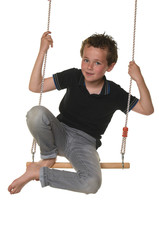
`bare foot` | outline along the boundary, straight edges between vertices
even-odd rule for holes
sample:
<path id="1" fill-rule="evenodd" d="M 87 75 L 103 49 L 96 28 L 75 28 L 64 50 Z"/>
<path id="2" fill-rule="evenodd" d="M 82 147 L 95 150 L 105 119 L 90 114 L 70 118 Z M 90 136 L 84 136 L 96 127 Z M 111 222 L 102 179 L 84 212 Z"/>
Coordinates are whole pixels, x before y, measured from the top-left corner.
<path id="1" fill-rule="evenodd" d="M 43 167 L 49 167 L 49 168 L 53 166 L 55 162 L 55 159 L 51 159 L 49 160 L 43 160 L 37 163 L 30 163 L 27 167 L 27 169 L 25 173 L 20 177 L 12 182 L 12 183 L 8 188 L 8 192 L 9 190 L 10 194 L 14 194 L 19 193 L 24 186 L 29 182 L 32 180 L 39 180 L 40 168 Z"/>
<path id="2" fill-rule="evenodd" d="M 29 182 L 32 180 L 39 180 L 39 174 L 41 166 L 39 164 L 35 163 L 31 163 L 28 167 L 25 173 L 20 177 L 12 182 L 12 184 L 8 187 L 8 191 L 12 194 L 14 194 L 19 193 L 24 186 Z"/>

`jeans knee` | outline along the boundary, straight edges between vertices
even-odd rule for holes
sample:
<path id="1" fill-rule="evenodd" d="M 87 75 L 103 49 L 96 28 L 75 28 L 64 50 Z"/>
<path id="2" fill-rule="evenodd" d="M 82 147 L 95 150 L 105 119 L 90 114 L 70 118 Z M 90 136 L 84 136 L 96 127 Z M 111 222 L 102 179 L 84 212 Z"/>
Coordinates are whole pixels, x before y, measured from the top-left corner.
<path id="1" fill-rule="evenodd" d="M 35 106 L 29 111 L 28 112 L 26 117 L 27 119 L 27 123 L 29 128 L 34 128 L 40 124 L 44 115 L 45 115 L 45 111 L 46 111 L 45 107 L 41 106 Z"/>
<path id="2" fill-rule="evenodd" d="M 90 176 L 86 178 L 85 181 L 84 186 L 85 190 L 84 190 L 86 194 L 93 194 L 97 193 L 97 192 L 101 186 L 102 180 L 101 176 Z"/>

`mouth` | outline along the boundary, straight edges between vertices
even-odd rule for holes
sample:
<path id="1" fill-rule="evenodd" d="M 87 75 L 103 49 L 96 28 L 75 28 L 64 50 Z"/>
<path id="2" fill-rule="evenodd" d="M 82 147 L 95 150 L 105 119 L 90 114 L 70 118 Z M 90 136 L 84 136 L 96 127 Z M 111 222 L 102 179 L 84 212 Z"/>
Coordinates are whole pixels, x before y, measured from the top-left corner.
<path id="1" fill-rule="evenodd" d="M 94 73 L 86 72 L 85 71 L 86 75 L 90 76 L 94 75 Z"/>

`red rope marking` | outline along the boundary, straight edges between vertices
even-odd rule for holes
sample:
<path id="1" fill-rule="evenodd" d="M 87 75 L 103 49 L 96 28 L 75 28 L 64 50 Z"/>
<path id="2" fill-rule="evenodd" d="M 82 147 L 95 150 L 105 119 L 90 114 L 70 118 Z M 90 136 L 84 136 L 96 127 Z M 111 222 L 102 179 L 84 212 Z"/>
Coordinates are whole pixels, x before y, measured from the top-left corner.
<path id="1" fill-rule="evenodd" d="M 121 136 L 126 137 L 127 137 L 128 133 L 128 129 L 129 128 L 125 127 L 123 129 L 123 135 Z"/>

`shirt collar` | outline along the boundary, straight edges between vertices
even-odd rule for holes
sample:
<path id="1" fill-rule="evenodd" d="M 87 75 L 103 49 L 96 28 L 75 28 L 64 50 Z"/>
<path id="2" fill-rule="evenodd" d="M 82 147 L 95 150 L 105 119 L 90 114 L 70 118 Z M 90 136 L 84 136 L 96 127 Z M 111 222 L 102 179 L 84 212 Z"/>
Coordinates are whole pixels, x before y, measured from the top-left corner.
<path id="1" fill-rule="evenodd" d="M 110 86 L 108 80 L 107 81 L 106 76 L 103 76 L 104 80 L 104 84 L 100 94 L 99 95 L 99 96 L 108 95 L 110 92 Z M 85 83 L 83 74 L 82 73 L 79 81 L 79 85 L 85 88 Z"/>

